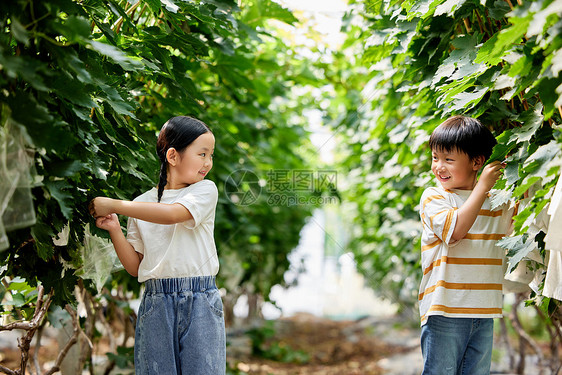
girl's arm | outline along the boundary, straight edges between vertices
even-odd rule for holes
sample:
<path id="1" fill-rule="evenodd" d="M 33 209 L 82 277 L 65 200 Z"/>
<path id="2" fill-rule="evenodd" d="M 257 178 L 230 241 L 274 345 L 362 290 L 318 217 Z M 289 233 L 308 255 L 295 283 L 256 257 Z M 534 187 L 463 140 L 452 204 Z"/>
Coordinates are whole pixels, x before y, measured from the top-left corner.
<path id="1" fill-rule="evenodd" d="M 127 272 L 137 278 L 140 263 L 143 257 L 143 255 L 135 251 L 134 247 L 126 239 L 121 229 L 117 216 L 114 213 L 106 216 L 96 218 L 96 226 L 109 232 L 113 244 L 118 257 Z"/>
<path id="2" fill-rule="evenodd" d="M 464 238 L 474 223 L 488 194 L 500 176 L 503 165 L 499 162 L 496 161 L 486 165 L 477 183 L 469 197 L 463 205 L 458 209 L 457 216 L 457 221 L 451 237 L 455 242 Z"/>
<path id="3" fill-rule="evenodd" d="M 90 213 L 95 217 L 103 217 L 114 213 L 141 220 L 158 224 L 174 224 L 191 220 L 193 217 L 188 209 L 179 203 L 170 204 L 160 203 L 127 201 L 114 199 L 103 197 L 98 197 L 90 202 Z"/>

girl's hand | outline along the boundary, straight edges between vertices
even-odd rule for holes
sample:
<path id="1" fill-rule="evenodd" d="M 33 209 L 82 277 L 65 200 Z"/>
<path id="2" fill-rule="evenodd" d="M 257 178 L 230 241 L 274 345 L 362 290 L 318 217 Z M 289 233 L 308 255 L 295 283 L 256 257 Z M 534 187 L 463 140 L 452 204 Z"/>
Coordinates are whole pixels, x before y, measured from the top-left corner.
<path id="1" fill-rule="evenodd" d="M 500 177 L 506 164 L 498 161 L 495 161 L 485 166 L 479 179 L 478 184 L 482 184 L 486 192 L 492 189 L 496 182 Z"/>
<path id="2" fill-rule="evenodd" d="M 119 224 L 118 218 L 116 214 L 110 214 L 110 215 L 99 217 L 96 218 L 96 226 L 101 229 L 109 231 L 109 232 L 117 230 L 121 231 L 120 222 Z"/>
<path id="3" fill-rule="evenodd" d="M 96 197 L 90 202 L 89 207 L 89 211 L 92 216 L 96 218 L 103 217 L 107 216 L 115 212 L 113 210 L 112 204 L 114 200 L 110 198 L 102 197 Z"/>

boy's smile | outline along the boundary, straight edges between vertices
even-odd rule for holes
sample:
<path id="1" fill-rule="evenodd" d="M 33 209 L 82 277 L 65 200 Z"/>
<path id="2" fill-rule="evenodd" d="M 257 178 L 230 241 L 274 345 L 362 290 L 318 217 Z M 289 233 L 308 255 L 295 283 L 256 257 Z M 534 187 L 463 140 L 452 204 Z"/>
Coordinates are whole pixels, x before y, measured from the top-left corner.
<path id="1" fill-rule="evenodd" d="M 432 164 L 431 168 L 433 173 L 444 189 L 449 189 L 472 190 L 476 183 L 477 175 L 478 171 L 482 165 L 482 158 L 479 158 L 471 160 L 467 153 L 456 150 L 452 151 L 440 150 L 432 150 Z"/>

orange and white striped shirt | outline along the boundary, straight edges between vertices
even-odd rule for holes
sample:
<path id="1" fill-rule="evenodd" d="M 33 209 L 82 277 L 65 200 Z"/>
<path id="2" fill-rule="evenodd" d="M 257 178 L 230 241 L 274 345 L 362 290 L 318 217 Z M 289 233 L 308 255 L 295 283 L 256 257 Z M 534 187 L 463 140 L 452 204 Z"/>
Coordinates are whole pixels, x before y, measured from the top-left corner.
<path id="1" fill-rule="evenodd" d="M 496 318 L 502 316 L 502 285 L 505 256 L 505 251 L 494 244 L 506 235 L 511 221 L 512 211 L 507 206 L 491 210 L 489 199 L 485 200 L 477 218 L 465 238 L 455 242 L 451 237 L 457 221 L 457 211 L 468 198 L 472 190 L 448 190 L 438 187 L 425 189 L 420 202 L 420 214 L 423 224 L 421 258 L 423 274 L 418 298 L 422 325 L 426 323 L 428 316 L 433 315 L 461 318 Z"/>

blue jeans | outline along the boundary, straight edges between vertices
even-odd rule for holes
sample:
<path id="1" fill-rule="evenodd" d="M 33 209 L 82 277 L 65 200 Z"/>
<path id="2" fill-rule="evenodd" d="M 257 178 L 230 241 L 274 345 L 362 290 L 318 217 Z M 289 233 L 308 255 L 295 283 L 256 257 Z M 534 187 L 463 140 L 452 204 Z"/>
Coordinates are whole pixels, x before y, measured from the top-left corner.
<path id="1" fill-rule="evenodd" d="M 202 277 L 163 279 L 150 279 L 145 282 L 145 290 L 139 309 L 135 337 L 135 374 L 172 375 L 176 374 L 207 375 L 226 374 L 226 343 L 222 301 L 213 276 Z"/>
<path id="2" fill-rule="evenodd" d="M 493 318 L 450 318 L 432 314 L 428 319 L 421 332 L 421 344 L 424 363 L 423 375 L 482 375 L 490 373 L 491 359 L 493 343 Z"/>

